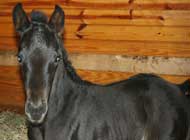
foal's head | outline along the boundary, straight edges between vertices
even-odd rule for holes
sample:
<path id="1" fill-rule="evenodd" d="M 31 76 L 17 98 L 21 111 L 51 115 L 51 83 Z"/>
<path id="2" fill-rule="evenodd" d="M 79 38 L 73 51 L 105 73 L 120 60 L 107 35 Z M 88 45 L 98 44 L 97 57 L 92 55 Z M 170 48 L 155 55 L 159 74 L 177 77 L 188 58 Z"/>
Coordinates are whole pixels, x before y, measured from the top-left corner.
<path id="1" fill-rule="evenodd" d="M 32 12 L 32 13 L 29 19 L 23 9 L 21 4 L 17 4 L 13 11 L 13 20 L 16 30 L 20 35 L 20 43 L 18 55 L 18 60 L 20 64 L 23 76 L 24 84 L 26 92 L 26 97 L 25 112 L 30 122 L 35 123 L 39 123 L 43 122 L 48 110 L 48 99 L 50 92 L 55 73 L 58 63 L 60 63 L 62 55 L 59 43 L 59 38 L 64 25 L 64 13 L 59 6 L 55 6 L 55 9 L 48 22 L 46 16 L 39 12 Z"/>

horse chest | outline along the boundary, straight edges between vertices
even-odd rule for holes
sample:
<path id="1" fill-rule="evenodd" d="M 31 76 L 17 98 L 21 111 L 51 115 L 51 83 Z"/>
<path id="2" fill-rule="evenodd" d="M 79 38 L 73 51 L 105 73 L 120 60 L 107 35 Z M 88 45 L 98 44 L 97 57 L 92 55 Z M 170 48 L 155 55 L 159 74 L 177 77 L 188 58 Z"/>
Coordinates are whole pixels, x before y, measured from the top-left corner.
<path id="1" fill-rule="evenodd" d="M 47 129 L 45 132 L 44 140 L 69 140 L 65 132 L 62 130 L 57 131 L 56 129 Z"/>
<path id="2" fill-rule="evenodd" d="M 78 127 L 74 127 L 77 125 L 73 124 L 76 122 L 71 122 L 71 120 L 66 122 L 62 121 L 58 119 L 52 122 L 48 123 L 48 124 L 45 129 L 44 136 L 44 140 L 73 140 L 74 137 L 78 139 L 79 140 L 78 135 Z M 77 132 L 73 131 L 73 130 L 77 129 Z"/>

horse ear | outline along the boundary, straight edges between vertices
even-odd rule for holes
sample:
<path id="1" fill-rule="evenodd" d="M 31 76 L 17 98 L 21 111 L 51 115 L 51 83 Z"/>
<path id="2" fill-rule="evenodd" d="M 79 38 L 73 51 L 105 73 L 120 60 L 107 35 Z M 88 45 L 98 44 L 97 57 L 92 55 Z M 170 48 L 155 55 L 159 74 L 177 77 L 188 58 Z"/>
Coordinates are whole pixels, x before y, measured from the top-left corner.
<path id="1" fill-rule="evenodd" d="M 64 16 L 65 18 L 64 12 L 61 7 L 60 7 L 57 5 L 56 5 L 53 13 L 50 18 L 49 22 L 49 26 L 55 30 L 59 35 L 61 34 L 64 26 Z"/>
<path id="2" fill-rule="evenodd" d="M 29 21 L 27 16 L 25 12 L 22 7 L 22 5 L 23 4 L 19 3 L 14 7 L 13 11 L 12 15 L 13 13 L 13 22 L 15 26 L 17 32 L 21 33 L 26 29 L 29 27 L 30 23 L 30 21 Z"/>

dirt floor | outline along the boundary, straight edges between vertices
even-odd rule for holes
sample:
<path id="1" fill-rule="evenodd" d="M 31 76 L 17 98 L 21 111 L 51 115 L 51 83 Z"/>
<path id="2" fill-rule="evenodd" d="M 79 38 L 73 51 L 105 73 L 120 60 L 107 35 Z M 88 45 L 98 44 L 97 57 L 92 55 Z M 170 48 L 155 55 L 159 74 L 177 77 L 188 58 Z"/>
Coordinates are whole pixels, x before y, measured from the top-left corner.
<path id="1" fill-rule="evenodd" d="M 0 140 L 27 140 L 25 121 L 25 120 L 24 116 L 9 112 L 1 112 L 0 115 Z"/>

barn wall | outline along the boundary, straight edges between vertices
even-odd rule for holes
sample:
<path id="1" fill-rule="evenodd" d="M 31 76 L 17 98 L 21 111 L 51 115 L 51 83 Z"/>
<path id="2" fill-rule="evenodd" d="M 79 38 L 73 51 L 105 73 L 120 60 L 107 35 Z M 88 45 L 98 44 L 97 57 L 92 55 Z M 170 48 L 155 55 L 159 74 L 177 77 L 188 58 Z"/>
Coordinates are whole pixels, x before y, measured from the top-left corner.
<path id="1" fill-rule="evenodd" d="M 140 72 L 151 73 L 155 73 L 168 80 L 175 83 L 180 83 L 190 77 L 190 0 L 61 0 L 56 0 L 52 1 L 48 0 L 24 0 L 20 1 L 16 0 L 1 0 L 0 3 L 0 107 L 22 108 L 24 101 L 24 93 L 19 72 L 18 64 L 16 60 L 17 43 L 18 37 L 15 32 L 13 27 L 11 14 L 13 6 L 18 2 L 22 2 L 27 13 L 30 13 L 32 9 L 41 10 L 45 12 L 49 16 L 52 12 L 55 4 L 59 4 L 64 9 L 66 16 L 66 21 L 64 37 L 65 46 L 70 55 L 70 59 L 83 79 L 89 80 L 96 83 L 104 84 L 128 78 L 130 76 Z"/>

